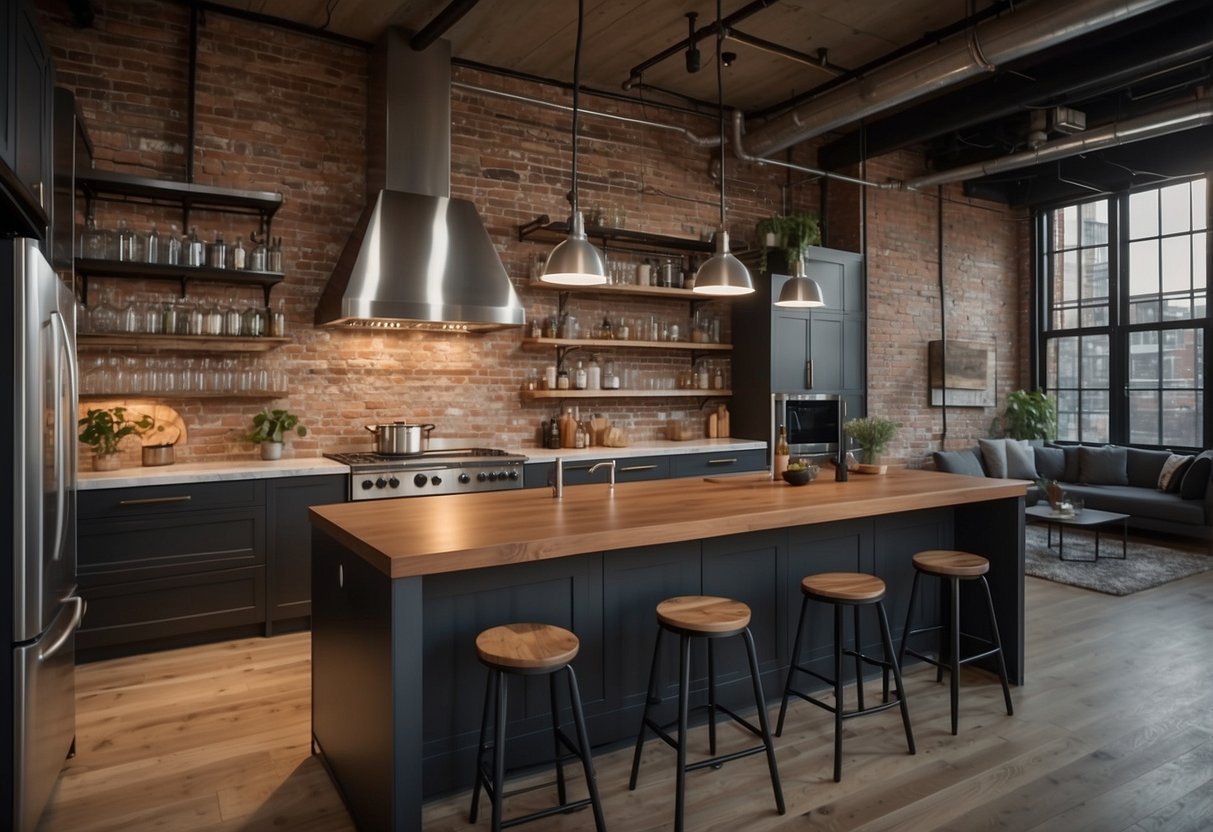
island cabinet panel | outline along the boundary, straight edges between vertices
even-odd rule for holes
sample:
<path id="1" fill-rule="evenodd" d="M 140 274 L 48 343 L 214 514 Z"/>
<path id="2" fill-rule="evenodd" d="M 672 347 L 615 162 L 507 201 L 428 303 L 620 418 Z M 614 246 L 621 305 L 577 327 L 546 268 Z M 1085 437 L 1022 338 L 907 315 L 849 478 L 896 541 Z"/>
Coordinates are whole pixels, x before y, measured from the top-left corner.
<path id="1" fill-rule="evenodd" d="M 310 506 L 344 502 L 349 477 L 341 475 L 283 478 L 267 481 L 267 603 L 268 617 L 267 630 L 304 627 L 311 612 L 310 568 L 311 532 L 307 511 Z"/>
<path id="2" fill-rule="evenodd" d="M 671 477 L 679 477 L 724 475 L 740 472 L 763 470 L 766 466 L 766 449 L 750 449 L 737 451 L 722 449 L 714 452 L 676 455 L 672 457 Z"/>
<path id="3" fill-rule="evenodd" d="M 604 699 L 602 558 L 599 553 L 512 566 L 427 576 L 422 587 L 425 643 L 423 667 L 424 790 L 430 794 L 469 786 L 484 701 L 487 671 L 476 655 L 475 639 L 482 630 L 509 623 L 538 622 L 564 627 L 577 635 L 582 647 L 573 663 L 585 709 L 602 708 Z M 507 676 L 509 754 L 512 766 L 546 763 L 552 754 L 549 676 Z M 563 676 L 558 679 L 562 708 L 567 708 L 567 684 Z"/>
<path id="4" fill-rule="evenodd" d="M 913 554 L 932 549 L 950 549 L 954 547 L 954 513 L 950 508 L 933 511 L 894 516 L 889 523 L 878 526 L 875 532 L 875 564 L 873 572 L 885 580 L 889 588 L 884 602 L 889 619 L 894 643 L 898 645 L 904 628 L 910 589 L 914 579 Z M 912 626 L 916 628 L 941 623 L 940 580 L 932 579 L 920 581 L 919 597 Z M 865 647 L 879 648 L 878 633 L 872 628 L 865 635 Z M 932 644 L 928 635 L 918 646 L 925 648 Z"/>

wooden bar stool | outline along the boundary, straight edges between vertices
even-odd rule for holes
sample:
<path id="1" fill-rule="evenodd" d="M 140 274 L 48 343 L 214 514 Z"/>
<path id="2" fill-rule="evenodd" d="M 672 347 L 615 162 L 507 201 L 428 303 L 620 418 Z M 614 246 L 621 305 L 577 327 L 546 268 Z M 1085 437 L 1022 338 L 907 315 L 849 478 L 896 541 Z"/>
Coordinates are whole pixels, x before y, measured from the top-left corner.
<path id="1" fill-rule="evenodd" d="M 711 766 L 719 768 L 723 763 L 765 751 L 778 812 L 781 816 L 786 812 L 761 685 L 754 641 L 748 627 L 751 617 L 750 608 L 742 602 L 715 596 L 683 596 L 665 599 L 656 608 L 658 627 L 641 726 L 637 739 L 628 790 L 636 788 L 643 744 L 647 728 L 677 752 L 675 832 L 683 830 L 685 782 L 687 772 Z M 715 640 L 739 635 L 744 637 L 759 724 L 758 728 L 716 701 L 713 644 Z M 708 704 L 697 707 L 708 710 L 709 758 L 687 764 L 687 738 L 689 705 L 691 643 L 694 638 L 707 638 L 708 664 Z M 651 708 L 660 704 L 658 671 L 662 634 L 666 631 L 679 635 L 680 645 L 677 738 L 671 737 L 667 730 L 673 723 L 659 724 L 649 716 Z M 721 711 L 735 722 L 761 739 L 761 744 L 728 754 L 716 755 L 716 711 Z"/>
<path id="2" fill-rule="evenodd" d="M 781 737 L 789 696 L 794 695 L 834 714 L 834 781 L 840 783 L 842 756 L 842 723 L 844 719 L 880 712 L 896 706 L 900 707 L 909 753 L 917 754 L 908 709 L 901 682 L 899 662 L 893 647 L 887 617 L 883 603 L 886 592 L 885 582 L 872 574 L 849 572 L 833 572 L 806 576 L 801 583 L 803 600 L 775 735 Z M 833 645 L 834 677 L 829 678 L 799 663 L 807 610 L 810 600 L 831 604 L 834 610 Z M 864 707 L 863 667 L 865 663 L 880 667 L 885 675 L 891 669 L 895 678 L 897 698 L 889 701 L 887 683 L 884 688 L 886 695 L 881 703 Z M 863 654 L 860 626 L 860 608 L 871 605 L 877 610 L 881 638 L 885 654 L 884 661 Z M 812 676 L 831 685 L 834 690 L 834 705 L 830 704 L 795 688 L 793 684 L 795 672 Z M 843 656 L 855 657 L 857 708 L 846 712 L 843 689 Z M 843 649 L 844 607 L 852 607 L 854 614 L 854 649 Z"/>
<path id="3" fill-rule="evenodd" d="M 596 829 L 603 832 L 605 828 L 576 677 L 570 663 L 579 652 L 579 640 L 572 632 L 557 626 L 535 623 L 515 623 L 487 629 L 476 636 L 478 659 L 488 667 L 483 716 L 476 758 L 476 771 L 469 820 L 477 821 L 479 795 L 482 786 L 492 802 L 492 831 L 592 805 Z M 525 675 L 548 675 L 549 679 L 559 805 L 507 820 L 502 819 L 502 801 L 505 781 L 506 673 Z M 580 757 L 589 794 L 587 798 L 571 802 L 567 800 L 563 761 L 569 754 Z M 575 746 L 560 727 L 556 675 L 561 670 L 566 671 L 577 742 Z M 490 713 L 493 721 L 494 737 L 492 744 L 487 744 Z M 484 758 L 492 750 L 491 770 Z"/>
<path id="4" fill-rule="evenodd" d="M 961 551 L 947 550 L 927 550 L 915 554 L 912 559 L 915 570 L 906 622 L 898 655 L 899 662 L 907 653 L 937 667 L 937 682 L 941 681 L 944 668 L 950 671 L 951 733 L 956 736 L 958 729 L 959 670 L 961 665 L 991 656 L 997 656 L 997 665 L 1005 701 L 1007 716 L 1014 715 L 1006 670 L 991 593 L 985 576 L 989 568 L 989 562 L 985 557 Z M 920 577 L 924 574 L 942 579 L 949 587 L 949 606 L 946 624 L 910 630 Z M 960 631 L 960 581 L 978 581 L 984 592 L 992 637 L 986 640 Z M 939 652 L 933 657 L 908 649 L 907 642 L 910 637 L 937 630 L 946 632 L 948 660 L 943 661 L 945 642 L 941 637 Z M 961 636 L 992 646 L 981 652 L 963 658 L 960 652 Z"/>

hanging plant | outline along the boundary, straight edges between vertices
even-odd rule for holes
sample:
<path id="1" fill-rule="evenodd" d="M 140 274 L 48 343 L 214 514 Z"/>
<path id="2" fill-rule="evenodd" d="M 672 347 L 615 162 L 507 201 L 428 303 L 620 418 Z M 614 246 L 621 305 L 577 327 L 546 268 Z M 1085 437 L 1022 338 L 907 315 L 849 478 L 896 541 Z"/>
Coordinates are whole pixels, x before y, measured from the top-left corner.
<path id="1" fill-rule="evenodd" d="M 769 234 L 775 237 L 777 248 L 782 248 L 790 271 L 794 262 L 805 255 L 811 246 L 819 245 L 821 241 L 820 226 L 816 215 L 806 211 L 796 211 L 788 214 L 779 214 L 761 219 L 756 225 L 756 230 L 761 242 L 760 268 L 762 272 L 767 272 L 767 258 L 768 248 L 765 244 L 765 237 Z"/>

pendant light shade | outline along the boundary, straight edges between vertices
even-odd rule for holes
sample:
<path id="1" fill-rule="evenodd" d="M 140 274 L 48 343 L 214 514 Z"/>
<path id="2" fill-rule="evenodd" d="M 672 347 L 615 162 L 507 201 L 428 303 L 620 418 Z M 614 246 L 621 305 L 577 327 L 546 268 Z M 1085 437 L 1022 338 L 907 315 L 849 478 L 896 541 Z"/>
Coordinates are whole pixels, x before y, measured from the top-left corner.
<path id="1" fill-rule="evenodd" d="M 549 256 L 540 280 L 546 283 L 581 286 L 599 285 L 607 283 L 605 259 L 598 249 L 589 242 L 585 233 L 583 216 L 579 209 L 577 173 L 580 71 L 584 15 L 584 0 L 578 0 L 578 18 L 574 59 L 573 85 L 571 170 L 572 182 L 569 198 L 572 208 L 568 238 L 556 246 Z"/>
<path id="2" fill-rule="evenodd" d="M 726 168 L 724 160 L 725 136 L 725 118 L 723 106 L 723 85 L 721 52 L 725 31 L 722 22 L 722 1 L 717 0 L 716 68 L 718 92 L 718 105 L 721 159 L 720 170 L 720 229 L 716 235 L 717 245 L 715 254 L 702 264 L 696 273 L 693 291 L 698 294 L 720 296 L 749 294 L 754 291 L 752 278 L 746 266 L 729 252 L 729 240 L 726 228 L 725 183 Z"/>
<path id="3" fill-rule="evenodd" d="M 606 282 L 606 266 L 602 254 L 588 240 L 584 230 L 584 220 L 581 211 L 573 215 L 569 237 L 557 245 L 549 256 L 541 280 L 548 283 L 581 286 L 602 284 Z"/>
<path id="4" fill-rule="evenodd" d="M 700 294 L 722 296 L 746 294 L 754 291 L 751 275 L 745 265 L 729 251 L 728 233 L 722 229 L 717 234 L 717 252 L 701 265 L 696 274 L 693 291 Z"/>
<path id="5" fill-rule="evenodd" d="M 819 284 L 806 276 L 804 263 L 802 258 L 797 258 L 794 268 L 794 276 L 783 284 L 779 297 L 774 304 L 781 307 L 804 308 L 820 307 L 825 305 L 821 288 Z"/>

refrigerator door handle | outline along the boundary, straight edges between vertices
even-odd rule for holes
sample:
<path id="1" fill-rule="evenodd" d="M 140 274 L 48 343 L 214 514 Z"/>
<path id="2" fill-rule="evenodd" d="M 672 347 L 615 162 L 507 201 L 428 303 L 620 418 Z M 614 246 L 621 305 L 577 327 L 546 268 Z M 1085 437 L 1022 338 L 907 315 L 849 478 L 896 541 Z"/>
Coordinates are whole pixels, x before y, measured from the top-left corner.
<path id="1" fill-rule="evenodd" d="M 64 645 L 79 626 L 86 608 L 86 602 L 79 596 L 71 596 L 65 599 L 65 603 L 70 602 L 74 604 L 71 620 L 60 635 L 38 653 L 38 662 L 45 662 L 54 656 Z"/>
<path id="2" fill-rule="evenodd" d="M 61 366 L 60 356 L 67 356 L 68 369 L 69 401 L 77 401 L 75 358 L 66 324 L 60 311 L 52 311 L 50 316 L 59 341 L 54 362 L 55 381 L 53 387 L 56 397 L 54 409 L 55 463 L 57 505 L 55 539 L 52 549 L 52 559 L 57 562 L 62 558 L 64 542 L 68 521 L 66 509 L 68 455 L 71 451 L 64 437 L 64 423 L 68 416 L 63 410 L 63 398 L 60 394 L 62 383 L 59 375 Z"/>

